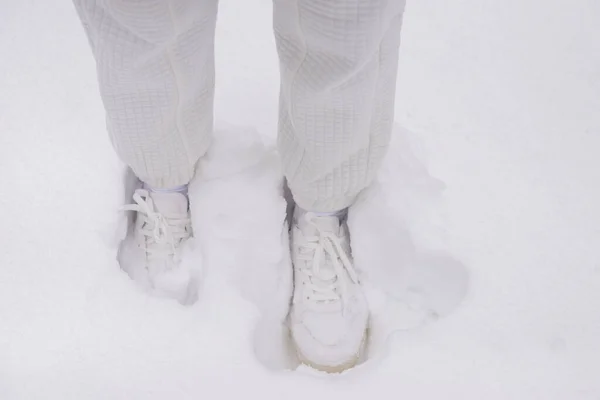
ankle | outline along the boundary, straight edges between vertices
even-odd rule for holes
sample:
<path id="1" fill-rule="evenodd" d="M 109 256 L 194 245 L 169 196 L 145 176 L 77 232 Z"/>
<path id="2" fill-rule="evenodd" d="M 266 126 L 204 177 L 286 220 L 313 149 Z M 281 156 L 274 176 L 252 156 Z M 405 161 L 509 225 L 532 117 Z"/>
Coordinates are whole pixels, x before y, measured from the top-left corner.
<path id="1" fill-rule="evenodd" d="M 314 214 L 315 216 L 322 217 L 336 217 L 340 219 L 344 219 L 347 215 L 348 211 L 348 207 L 340 210 L 328 211 L 322 211 L 306 210 L 297 205 L 296 204 L 294 211 L 294 217 L 297 218 L 302 216 L 308 213 Z"/>
<path id="2" fill-rule="evenodd" d="M 180 193 L 186 196 L 187 198 L 188 194 L 188 184 L 184 185 L 167 188 L 159 188 L 153 187 L 150 185 L 144 182 L 142 187 L 152 193 Z"/>

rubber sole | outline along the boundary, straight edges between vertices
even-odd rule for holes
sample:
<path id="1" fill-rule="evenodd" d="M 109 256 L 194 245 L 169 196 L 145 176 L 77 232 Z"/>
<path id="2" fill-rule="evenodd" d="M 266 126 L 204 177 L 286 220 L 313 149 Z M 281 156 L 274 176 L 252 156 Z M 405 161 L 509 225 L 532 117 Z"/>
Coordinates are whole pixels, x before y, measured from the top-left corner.
<path id="1" fill-rule="evenodd" d="M 338 374 L 350 369 L 354 367 L 358 364 L 362 357 L 365 350 L 368 334 L 368 330 L 366 330 L 360 345 L 359 349 L 355 355 L 350 359 L 340 364 L 334 365 L 324 365 L 316 363 L 310 360 L 304 356 L 298 347 L 293 340 L 292 336 L 292 342 L 294 345 L 298 359 L 301 363 L 309 367 L 319 371 L 328 373 L 333 374 Z"/>
<path id="2" fill-rule="evenodd" d="M 298 357 L 301 363 L 316 370 L 332 374 L 338 374 L 350 369 L 356 366 L 360 356 L 356 356 L 356 357 L 344 363 L 338 365 L 332 366 L 321 365 L 314 363 L 306 358 L 299 352 L 297 352 Z"/>

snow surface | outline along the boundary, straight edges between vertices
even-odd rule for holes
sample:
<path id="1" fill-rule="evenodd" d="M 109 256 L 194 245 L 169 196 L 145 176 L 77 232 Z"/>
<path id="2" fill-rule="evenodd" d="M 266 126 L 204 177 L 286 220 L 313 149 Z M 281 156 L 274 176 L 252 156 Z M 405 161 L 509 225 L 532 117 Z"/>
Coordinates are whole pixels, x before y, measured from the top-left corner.
<path id="1" fill-rule="evenodd" d="M 0 333 L 0 399 L 194 399 L 199 398 L 328 399 L 600 399 L 600 203 L 600 3 L 594 0 L 408 0 L 399 73 L 394 141 L 377 185 L 360 199 L 350 218 L 356 261 L 364 269 L 373 313 L 369 361 L 341 375 L 324 375 L 296 365 L 286 350 L 286 333 L 281 324 L 285 309 L 287 258 L 281 236 L 286 207 L 274 145 L 278 82 L 277 60 L 271 30 L 270 0 L 221 0 L 217 39 L 216 141 L 201 165 L 203 175 L 191 188 L 192 209 L 204 280 L 198 302 L 189 306 L 147 295 L 120 270 L 115 259 L 124 196 L 123 171 L 107 139 L 91 53 L 70 1 L 0 1 Z"/>

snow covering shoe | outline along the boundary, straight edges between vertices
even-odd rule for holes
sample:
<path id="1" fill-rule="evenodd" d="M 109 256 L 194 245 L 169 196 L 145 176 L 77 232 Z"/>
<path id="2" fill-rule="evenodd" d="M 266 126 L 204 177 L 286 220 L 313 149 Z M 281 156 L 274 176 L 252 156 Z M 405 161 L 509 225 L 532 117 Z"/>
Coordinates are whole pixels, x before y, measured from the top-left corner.
<path id="1" fill-rule="evenodd" d="M 183 301 L 188 296 L 187 292 L 191 277 L 191 270 L 182 267 L 181 259 L 183 246 L 192 235 L 191 221 L 187 196 L 178 192 L 154 192 L 143 189 L 137 189 L 132 197 L 135 204 L 125 206 L 123 210 L 136 212 L 133 228 L 124 241 L 119 252 L 119 261 L 123 269 L 135 280 L 144 284 L 157 293 Z"/>
<path id="2" fill-rule="evenodd" d="M 345 222 L 336 216 L 319 216 L 296 208 L 291 236 L 291 250 L 294 269 L 294 292 L 292 306 L 290 313 L 290 330 L 300 361 L 317 369 L 328 372 L 340 372 L 354 366 L 358 361 L 365 342 L 369 314 L 367 302 L 360 286 L 358 277 L 351 260 L 348 230 Z"/>

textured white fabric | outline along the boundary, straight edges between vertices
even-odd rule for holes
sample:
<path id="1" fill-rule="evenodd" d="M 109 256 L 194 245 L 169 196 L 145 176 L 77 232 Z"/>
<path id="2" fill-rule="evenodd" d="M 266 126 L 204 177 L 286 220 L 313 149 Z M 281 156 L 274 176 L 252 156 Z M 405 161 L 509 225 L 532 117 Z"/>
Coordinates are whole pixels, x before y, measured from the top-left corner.
<path id="1" fill-rule="evenodd" d="M 285 174 L 296 203 L 305 209 L 315 211 L 331 211 L 343 209 L 351 205 L 357 194 L 371 183 L 387 149 L 392 129 L 400 32 L 405 0 L 274 0 L 274 27 L 280 59 L 281 78 L 279 144 Z"/>
<path id="2" fill-rule="evenodd" d="M 130 166 L 140 179 L 155 188 L 172 187 L 187 184 L 193 176 L 196 162 L 209 146 L 213 122 L 214 67 L 214 34 L 217 10 L 217 0 L 149 0 L 137 1 L 115 0 L 75 0 L 75 4 L 88 36 L 96 61 L 101 94 L 107 116 L 107 126 L 114 146 L 121 159 Z"/>
<path id="3" fill-rule="evenodd" d="M 392 127 L 399 41 L 404 0 L 274 0 L 274 25 L 281 70 L 281 87 L 278 143 L 285 175 L 296 201 L 303 209 L 326 212 L 347 208 L 360 191 L 369 185 L 386 151 Z M 74 0 L 85 27 L 96 58 L 101 93 L 107 114 L 107 124 L 115 148 L 122 160 L 130 165 L 139 178 L 154 187 L 170 187 L 188 183 L 193 176 L 196 162 L 209 146 L 213 120 L 214 66 L 214 32 L 218 0 Z"/>

